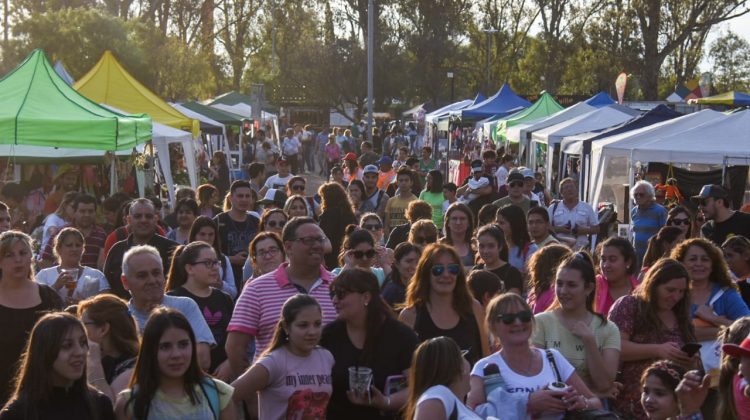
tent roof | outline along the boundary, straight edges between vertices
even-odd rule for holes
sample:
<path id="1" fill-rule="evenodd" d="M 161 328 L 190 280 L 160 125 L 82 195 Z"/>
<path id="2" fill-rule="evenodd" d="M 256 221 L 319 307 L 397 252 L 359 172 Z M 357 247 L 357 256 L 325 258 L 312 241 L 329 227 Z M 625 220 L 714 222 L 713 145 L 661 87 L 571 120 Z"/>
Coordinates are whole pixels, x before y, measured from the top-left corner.
<path id="1" fill-rule="evenodd" d="M 638 111 L 616 104 L 612 104 L 574 118 L 537 131 L 532 134 L 532 141 L 548 144 L 557 144 L 561 142 L 564 137 L 577 134 L 605 129 L 622 123 L 630 120 L 635 116 L 639 115 Z"/>
<path id="2" fill-rule="evenodd" d="M 449 114 L 452 111 L 459 110 L 471 105 L 473 102 L 470 98 L 465 100 L 461 101 L 450 104 L 431 112 L 425 115 L 425 120 L 428 122 L 432 122 L 437 119 L 441 116 Z"/>
<path id="3" fill-rule="evenodd" d="M 172 106 L 180 112 L 191 118 L 195 119 L 199 121 L 202 133 L 207 134 L 225 134 L 225 126 L 221 123 L 203 115 L 191 110 L 186 108 L 179 104 L 175 103 L 170 103 L 171 107 Z"/>
<path id="4" fill-rule="evenodd" d="M 684 99 L 676 92 L 671 93 L 666 99 L 667 102 L 674 103 L 680 103 L 684 102 Z"/>
<path id="5" fill-rule="evenodd" d="M 585 101 L 585 103 L 592 106 L 597 108 L 613 104 L 615 103 L 614 99 L 608 94 L 606 92 L 602 91 Z"/>
<path id="6" fill-rule="evenodd" d="M 718 105 L 745 106 L 750 106 L 750 94 L 734 91 L 724 93 L 694 100 L 699 104 Z"/>
<path id="7" fill-rule="evenodd" d="M 218 104 L 235 105 L 241 103 L 251 105 L 253 101 L 251 96 L 234 91 L 230 91 L 220 95 L 214 98 L 215 99 L 208 104 L 211 105 Z"/>
<path id="8" fill-rule="evenodd" d="M 146 115 L 126 115 L 108 110 L 89 100 L 71 88 L 55 71 L 42 50 L 36 49 L 20 65 L 0 80 L 0 144 L 9 144 L 111 151 L 132 149 L 136 144 L 143 143 L 151 139 L 151 119 Z"/>
<path id="9" fill-rule="evenodd" d="M 604 130 L 600 132 L 591 132 L 567 137 L 562 140 L 561 145 L 561 149 L 564 153 L 571 154 L 588 154 L 590 151 L 590 143 L 599 139 L 627 132 L 681 116 L 682 115 L 665 105 L 661 104 L 642 115 L 624 123 Z"/>
<path id="10" fill-rule="evenodd" d="M 527 134 L 559 123 L 579 116 L 597 109 L 596 108 L 583 102 L 580 102 L 572 106 L 564 109 L 547 117 L 532 121 L 522 124 L 517 125 L 508 131 L 507 135 L 510 140 L 517 142 L 521 139 L 526 139 Z"/>
<path id="11" fill-rule="evenodd" d="M 505 83 L 496 94 L 482 102 L 463 109 L 459 113 L 462 119 L 481 119 L 486 118 L 500 114 L 508 114 L 530 106 L 531 103 L 515 94 L 509 85 Z"/>
<path id="12" fill-rule="evenodd" d="M 68 85 L 72 85 L 75 81 L 72 77 L 68 72 L 61 60 L 59 60 L 55 63 L 54 67 L 55 71 Z"/>
<path id="13" fill-rule="evenodd" d="M 74 84 L 74 88 L 93 101 L 110 105 L 128 112 L 144 112 L 149 114 L 154 121 L 179 129 L 190 132 L 196 137 L 200 134 L 199 122 L 189 118 L 172 107 L 143 85 L 125 70 L 110 51 L 105 51 L 101 59 L 90 71 Z"/>
<path id="14" fill-rule="evenodd" d="M 506 133 L 508 128 L 515 126 L 524 122 L 531 121 L 546 117 L 564 109 L 554 98 L 550 93 L 544 92 L 540 98 L 531 106 L 503 119 L 498 121 L 495 132 L 500 139 L 507 140 Z"/>
<path id="15" fill-rule="evenodd" d="M 181 103 L 181 106 L 205 116 L 226 125 L 241 126 L 243 120 L 249 119 L 211 106 L 207 106 L 194 101 Z"/>

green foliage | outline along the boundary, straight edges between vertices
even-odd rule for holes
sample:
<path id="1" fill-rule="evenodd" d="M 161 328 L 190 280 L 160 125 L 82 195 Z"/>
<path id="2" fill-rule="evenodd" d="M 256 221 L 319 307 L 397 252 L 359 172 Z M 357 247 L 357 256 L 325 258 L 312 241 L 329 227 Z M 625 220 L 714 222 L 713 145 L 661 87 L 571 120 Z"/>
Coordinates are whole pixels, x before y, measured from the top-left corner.
<path id="1" fill-rule="evenodd" d="M 746 91 L 750 90 L 750 43 L 733 32 L 729 31 L 714 41 L 711 46 L 709 55 L 714 64 L 714 85 L 718 91 L 722 92 L 735 90 L 742 91 Z"/>

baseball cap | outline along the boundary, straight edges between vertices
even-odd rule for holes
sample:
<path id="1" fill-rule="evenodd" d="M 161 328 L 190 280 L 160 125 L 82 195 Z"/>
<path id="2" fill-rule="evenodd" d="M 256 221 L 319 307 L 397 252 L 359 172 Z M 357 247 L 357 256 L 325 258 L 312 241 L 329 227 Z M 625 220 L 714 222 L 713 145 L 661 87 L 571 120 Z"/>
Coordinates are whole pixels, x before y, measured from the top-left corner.
<path id="1" fill-rule="evenodd" d="M 468 185 L 471 190 L 476 190 L 490 185 L 490 183 L 489 179 L 485 177 L 482 177 L 478 179 L 471 178 L 468 182 Z"/>
<path id="2" fill-rule="evenodd" d="M 699 194 L 691 197 L 691 201 L 700 202 L 708 198 L 714 198 L 727 199 L 728 195 L 727 191 L 719 185 L 713 184 L 707 184 L 702 187 Z"/>
<path id="3" fill-rule="evenodd" d="M 258 202 L 258 203 L 263 205 L 274 204 L 279 207 L 283 207 L 288 197 L 283 191 L 276 189 L 268 189 L 263 199 Z"/>
<path id="4" fill-rule="evenodd" d="M 283 154 L 282 154 L 277 158 L 277 162 L 281 162 L 286 163 L 289 161 L 287 156 Z"/>
<path id="5" fill-rule="evenodd" d="M 376 163 L 379 165 L 392 165 L 393 161 L 393 160 L 391 157 L 387 156 L 382 156 Z"/>
<path id="6" fill-rule="evenodd" d="M 473 160 L 471 163 L 472 172 L 480 172 L 484 170 L 483 163 L 482 161 L 477 159 L 478 160 Z"/>
<path id="7" fill-rule="evenodd" d="M 355 153 L 349 152 L 351 153 L 346 154 L 343 160 L 352 160 L 356 161 L 357 160 L 357 156 Z"/>
<path id="8" fill-rule="evenodd" d="M 379 168 L 375 165 L 371 164 L 366 166 L 365 167 L 363 170 L 363 174 L 372 173 L 378 174 L 379 172 Z"/>
<path id="9" fill-rule="evenodd" d="M 531 169 L 526 167 L 522 167 L 520 168 L 519 169 L 520 173 L 525 177 L 523 178 L 534 178 L 534 171 Z"/>
<path id="10" fill-rule="evenodd" d="M 739 345 L 735 344 L 724 344 L 722 347 L 722 351 L 727 354 L 733 357 L 750 357 L 750 334 Z"/>
<path id="11" fill-rule="evenodd" d="M 519 171 L 511 171 L 508 176 L 507 179 L 507 183 L 509 184 L 512 182 L 517 181 L 521 181 L 523 182 L 525 178 L 523 174 Z"/>

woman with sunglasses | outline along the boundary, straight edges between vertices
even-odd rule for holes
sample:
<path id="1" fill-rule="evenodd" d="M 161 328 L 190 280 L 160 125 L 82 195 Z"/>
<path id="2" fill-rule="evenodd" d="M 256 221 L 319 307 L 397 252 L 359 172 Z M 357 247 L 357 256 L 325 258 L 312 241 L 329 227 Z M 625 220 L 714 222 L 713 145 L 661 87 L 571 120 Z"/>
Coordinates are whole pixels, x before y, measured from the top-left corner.
<path id="1" fill-rule="evenodd" d="M 393 260 L 393 249 L 384 246 L 384 226 L 380 217 L 375 213 L 365 213 L 360 217 L 359 227 L 370 232 L 376 245 L 375 248 L 378 254 L 378 257 L 373 265 L 376 267 L 381 267 L 378 262 L 382 260 L 392 262 Z"/>
<path id="2" fill-rule="evenodd" d="M 407 289 L 405 308 L 400 312 L 399 319 L 415 330 L 421 342 L 438 336 L 446 336 L 454 339 L 461 349 L 467 351 L 466 358 L 472 364 L 489 353 L 489 342 L 482 324 L 484 317 L 484 309 L 472 296 L 466 281 L 466 276 L 457 253 L 451 246 L 442 244 L 433 244 L 427 246 L 423 251 L 414 276 Z"/>
<path id="3" fill-rule="evenodd" d="M 594 267 L 589 255 L 580 251 L 563 260 L 557 270 L 554 287 L 556 300 L 548 310 L 535 316 L 536 325 L 532 341 L 536 347 L 544 349 L 555 348 L 571 363 L 583 382 L 593 391 L 603 398 L 610 398 L 616 396 L 618 390 L 614 385 L 620 354 L 620 334 L 617 326 L 600 314 L 594 312 L 594 302 L 596 283 Z"/>
<path id="4" fill-rule="evenodd" d="M 220 273 L 219 277 L 221 282 L 216 284 L 215 287 L 219 287 L 234 299 L 238 296 L 238 290 L 236 285 L 229 258 L 221 252 L 221 248 L 219 243 L 218 228 L 216 222 L 211 218 L 204 216 L 199 216 L 194 221 L 189 234 L 189 243 L 197 241 L 201 241 L 211 245 L 221 263 L 219 267 Z"/>
<path id="5" fill-rule="evenodd" d="M 332 353 L 335 361 L 332 372 L 333 393 L 328 406 L 327 419 L 332 420 L 344 420 L 395 419 L 407 400 L 407 390 L 404 384 L 418 340 L 413 331 L 395 319 L 391 310 L 381 297 L 376 277 L 371 271 L 358 268 L 344 269 L 331 283 L 331 298 L 338 315 L 337 319 L 324 327 L 321 344 Z M 349 370 L 352 366 L 371 369 L 370 391 L 363 394 L 349 388 Z"/>
<path id="6" fill-rule="evenodd" d="M 421 251 L 419 247 L 409 242 L 403 242 L 396 246 L 394 253 L 394 261 L 392 265 L 390 274 L 387 277 L 382 289 L 381 295 L 389 305 L 394 308 L 400 307 L 406 301 L 406 289 L 414 274 L 415 274 Z"/>
<path id="7" fill-rule="evenodd" d="M 260 217 L 259 232 L 267 231 L 276 233 L 281 238 L 283 228 L 289 219 L 289 216 L 281 209 L 270 209 L 262 213 L 264 214 Z"/>
<path id="8" fill-rule="evenodd" d="M 682 350 L 685 343 L 695 342 L 696 338 L 690 320 L 690 302 L 689 273 L 680 262 L 669 258 L 662 258 L 650 268 L 643 281 L 633 294 L 621 297 L 611 308 L 608 319 L 619 327 L 621 340 L 620 369 L 616 380 L 624 385 L 614 402 L 612 409 L 624 418 L 645 418 L 643 408 L 639 402 L 641 391 L 639 381 L 646 368 L 652 363 L 659 360 L 666 360 L 680 365 L 687 369 L 692 368 L 699 361 Z"/>
<path id="9" fill-rule="evenodd" d="M 742 236 L 734 236 L 727 239 L 722 245 L 722 249 L 724 254 L 724 258 L 730 270 L 739 289 L 741 295 L 746 304 L 750 307 L 750 284 L 747 279 L 750 279 L 750 240 Z"/>
<path id="10" fill-rule="evenodd" d="M 356 267 L 371 271 L 376 276 L 379 286 L 382 286 L 386 277 L 391 271 L 390 265 L 386 265 L 384 268 L 374 267 L 373 263 L 378 256 L 373 238 L 369 232 L 354 225 L 350 225 L 346 227 L 344 239 L 339 256 L 339 266 L 331 271 L 334 276 L 338 275 L 342 270 Z"/>
<path id="11" fill-rule="evenodd" d="M 525 275 L 527 271 L 527 262 L 537 250 L 538 246 L 532 242 L 528 231 L 526 219 L 522 208 L 515 205 L 511 205 L 499 209 L 496 214 L 496 222 L 505 235 L 507 251 L 507 260 L 509 264 Z"/>
<path id="12" fill-rule="evenodd" d="M 444 220 L 445 222 L 444 227 L 445 235 L 440 241 L 442 244 L 449 245 L 459 254 L 460 262 L 464 267 L 470 267 L 474 265 L 475 261 L 475 251 L 472 245 L 472 236 L 474 229 L 474 220 L 472 212 L 467 205 L 460 203 L 452 203 L 446 212 Z"/>
<path id="13" fill-rule="evenodd" d="M 601 274 L 597 275 L 595 311 L 605 316 L 609 313 L 611 307 L 620 297 L 631 294 L 639 284 L 636 277 L 637 269 L 637 262 L 634 248 L 627 239 L 619 237 L 611 237 L 602 243 L 599 249 L 601 249 L 599 264 Z"/>
<path id="14" fill-rule="evenodd" d="M 407 239 L 407 241 L 421 248 L 423 248 L 430 244 L 436 243 L 438 240 L 438 230 L 432 220 L 420 220 L 411 225 Z"/>
<path id="15" fill-rule="evenodd" d="M 467 398 L 467 404 L 471 409 L 487 401 L 485 385 L 485 372 L 489 365 L 500 373 L 505 382 L 505 390 L 517 397 L 527 398 L 527 413 L 536 418 L 547 415 L 558 415 L 550 418 L 560 418 L 568 411 L 575 417 L 574 411 L 601 408 L 601 402 L 589 389 L 576 372 L 574 367 L 555 349 L 542 350 L 531 346 L 530 341 L 534 328 L 532 311 L 526 302 L 516 293 L 506 293 L 494 298 L 488 305 L 486 322 L 493 335 L 498 338 L 502 346 L 501 350 L 479 361 L 474 365 L 470 379 L 471 389 Z M 555 382 L 563 382 L 564 390 L 552 390 L 547 387 Z"/>
<path id="16" fill-rule="evenodd" d="M 226 330 L 233 311 L 234 305 L 231 297 L 226 293 L 213 287 L 217 283 L 220 263 L 213 248 L 205 242 L 197 241 L 175 249 L 165 287 L 168 295 L 187 297 L 195 301 L 209 326 L 217 344 L 211 349 L 211 363 L 210 372 L 220 379 L 228 382 L 231 378 L 231 372 L 224 347 L 226 340 Z"/>
<path id="17" fill-rule="evenodd" d="M 693 238 L 693 231 L 699 232 L 700 225 L 694 231 L 693 226 L 694 221 L 690 212 L 684 207 L 680 206 L 676 206 L 669 210 L 666 225 L 669 226 L 674 226 L 679 228 L 683 231 L 685 239 Z"/>
<path id="18" fill-rule="evenodd" d="M 320 216 L 319 225 L 330 242 L 332 251 L 325 254 L 325 265 L 328 270 L 334 269 L 337 265 L 339 252 L 344 238 L 345 230 L 348 225 L 357 223 L 352 206 L 344 189 L 340 184 L 330 182 L 324 184 L 319 188 L 318 192 L 321 198 L 321 206 L 322 212 Z"/>
<path id="19" fill-rule="evenodd" d="M 493 224 L 480 227 L 476 236 L 476 242 L 479 249 L 479 254 L 483 262 L 474 266 L 472 270 L 487 270 L 498 276 L 503 282 L 506 291 L 521 294 L 524 288 L 522 274 L 514 267 L 507 262 L 508 256 L 508 252 L 505 240 L 505 236 L 499 226 Z"/>

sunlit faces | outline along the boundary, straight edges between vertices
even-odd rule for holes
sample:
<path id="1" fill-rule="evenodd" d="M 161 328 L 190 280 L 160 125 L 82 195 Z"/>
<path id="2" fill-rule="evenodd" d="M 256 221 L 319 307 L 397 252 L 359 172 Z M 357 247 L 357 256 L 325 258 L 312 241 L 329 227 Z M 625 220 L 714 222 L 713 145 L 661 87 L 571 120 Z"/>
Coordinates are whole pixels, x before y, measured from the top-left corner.
<path id="1" fill-rule="evenodd" d="M 278 267 L 283 261 L 283 255 L 276 241 L 272 239 L 269 238 L 258 241 L 255 245 L 255 263 L 262 273 L 267 273 Z"/>
<path id="2" fill-rule="evenodd" d="M 496 217 L 496 223 L 500 228 L 503 232 L 506 238 L 512 238 L 512 229 L 509 222 L 508 222 L 506 218 L 499 214 L 497 214 Z"/>
<path id="3" fill-rule="evenodd" d="M 688 288 L 688 280 L 685 278 L 675 278 L 656 287 L 656 292 L 657 306 L 659 310 L 670 311 L 683 299 Z"/>
<path id="4" fill-rule="evenodd" d="M 9 251 L 4 254 L 0 260 L 0 268 L 3 278 L 8 278 L 25 279 L 30 277 L 32 253 L 28 245 L 24 242 L 18 239 L 16 243 L 11 246 Z"/>
<path id="5" fill-rule="evenodd" d="M 690 246 L 685 254 L 682 262 L 690 275 L 692 281 L 699 281 L 708 280 L 711 274 L 712 266 L 712 262 L 707 252 L 702 247 L 696 246 Z"/>
<path id="6" fill-rule="evenodd" d="M 159 341 L 157 359 L 160 374 L 169 378 L 181 378 L 186 372 L 189 366 L 193 356 L 192 351 L 192 345 L 188 331 L 174 327 L 169 327 L 163 333 Z"/>
<path id="7" fill-rule="evenodd" d="M 456 286 L 457 277 L 457 273 L 453 273 L 449 266 L 458 265 L 458 269 L 462 269 L 460 262 L 454 259 L 452 255 L 444 252 L 438 255 L 435 259 L 432 265 L 433 270 L 430 275 L 430 289 L 432 293 L 439 295 L 449 295 L 453 293 Z M 444 268 L 439 275 L 435 275 L 435 270 L 433 269 L 438 266 L 442 266 Z"/>
<path id="8" fill-rule="evenodd" d="M 323 260 L 325 250 L 324 246 L 327 240 L 325 234 L 316 223 L 306 223 L 299 226 L 296 230 L 295 238 L 291 241 L 285 243 L 286 252 L 290 262 L 304 266 L 313 267 L 319 267 Z"/>
<path id="9" fill-rule="evenodd" d="M 251 188 L 247 187 L 239 187 L 234 190 L 230 195 L 230 200 L 232 205 L 232 209 L 244 212 L 251 210 L 254 204 L 253 199 L 253 192 Z"/>
<path id="10" fill-rule="evenodd" d="M 213 244 L 215 239 L 216 232 L 214 228 L 210 226 L 202 226 L 198 231 L 195 236 L 195 241 L 201 241 L 205 242 L 209 244 Z"/>
<path id="11" fill-rule="evenodd" d="M 187 274 L 198 282 L 207 286 L 215 285 L 220 278 L 220 269 L 221 263 L 217 258 L 216 253 L 212 247 L 204 247 L 199 251 L 197 259 L 193 263 L 185 264 L 185 269 Z"/>
<path id="12" fill-rule="evenodd" d="M 415 274 L 419 259 L 419 254 L 416 252 L 411 252 L 395 262 L 395 267 L 404 283 L 407 283 L 413 276 Z"/>
<path id="13" fill-rule="evenodd" d="M 527 343 L 532 334 L 533 324 L 533 314 L 527 323 L 523 321 L 522 316 L 518 316 L 529 309 L 515 303 L 492 319 L 490 327 L 493 334 L 505 345 L 513 343 Z M 511 315 L 515 315 L 512 324 L 507 324 L 501 320 L 504 315 Z"/>
<path id="14" fill-rule="evenodd" d="M 368 303 L 372 297 L 369 292 L 362 293 L 338 288 L 336 289 L 332 289 L 330 293 L 332 302 L 337 312 L 339 318 L 343 320 L 350 320 L 360 316 L 366 312 Z"/>
<path id="15" fill-rule="evenodd" d="M 130 227 L 134 236 L 139 237 L 143 237 L 151 235 L 155 233 L 157 220 L 155 210 L 153 206 L 145 204 L 140 204 L 136 203 L 131 207 L 129 217 L 130 223 Z"/>
<path id="16" fill-rule="evenodd" d="M 304 195 L 305 193 L 306 183 L 303 181 L 295 181 L 295 182 L 290 185 L 289 184 L 290 196 L 291 194 L 295 194 Z"/>
<path id="17" fill-rule="evenodd" d="M 165 280 L 162 263 L 160 258 L 153 254 L 145 252 L 131 256 L 128 262 L 129 266 L 129 271 L 127 276 L 123 275 L 123 283 L 126 289 L 130 291 L 134 300 L 156 302 L 160 301 L 163 297 Z"/>
<path id="18" fill-rule="evenodd" d="M 600 269 L 605 278 L 609 281 L 619 280 L 623 278 L 627 275 L 628 266 L 630 262 L 625 260 L 624 256 L 618 248 L 614 246 L 607 246 L 603 247 L 600 259 Z"/>
<path id="19" fill-rule="evenodd" d="M 574 182 L 568 181 L 563 183 L 560 187 L 560 193 L 563 199 L 575 199 L 578 195 L 577 187 Z"/>
<path id="20" fill-rule="evenodd" d="M 359 186 L 355 184 L 354 186 L 350 184 L 347 190 L 350 198 L 354 203 L 361 203 L 363 199 L 363 194 Z"/>
<path id="21" fill-rule="evenodd" d="M 96 323 L 90 318 L 88 309 L 81 314 L 80 319 L 86 329 L 86 333 L 88 340 L 97 343 L 101 343 L 106 333 L 106 331 L 109 327 L 109 323 L 104 323 L 100 325 Z"/>
<path id="22" fill-rule="evenodd" d="M 410 191 L 412 184 L 412 179 L 410 175 L 406 174 L 407 175 L 398 175 L 397 178 L 397 186 L 399 190 L 404 191 Z"/>
<path id="23" fill-rule="evenodd" d="M 640 186 L 634 190 L 633 195 L 634 201 L 636 205 L 641 206 L 648 204 L 650 202 L 651 198 L 646 187 L 644 186 Z"/>
<path id="24" fill-rule="evenodd" d="M 352 249 L 347 252 L 348 256 L 352 262 L 356 267 L 367 269 L 371 268 L 374 260 L 377 254 L 373 246 L 368 243 L 360 243 Z"/>
<path id="25" fill-rule="evenodd" d="M 748 260 L 748 255 L 745 253 L 739 253 L 729 247 L 723 249 L 724 258 L 727 264 L 731 271 L 737 275 L 740 275 L 746 273 L 750 267 L 750 263 Z"/>
<path id="26" fill-rule="evenodd" d="M 297 353 L 306 354 L 310 353 L 320 341 L 322 330 L 322 314 L 319 307 L 310 305 L 300 310 L 291 324 L 284 326 L 289 338 L 289 344 Z"/>
<path id="27" fill-rule="evenodd" d="M 288 214 L 289 218 L 306 216 L 308 215 L 307 207 L 304 201 L 300 199 L 294 199 L 290 205 L 288 210 Z"/>
<path id="28" fill-rule="evenodd" d="M 549 224 L 540 214 L 530 213 L 527 218 L 527 225 L 529 234 L 532 239 L 537 239 L 542 240 L 548 236 L 549 232 Z"/>
<path id="29" fill-rule="evenodd" d="M 479 253 L 481 257 L 485 264 L 491 266 L 495 264 L 499 260 L 500 256 L 500 249 L 498 242 L 489 234 L 478 236 L 477 240 Z"/>
<path id="30" fill-rule="evenodd" d="M 76 226 L 80 227 L 85 228 L 89 227 L 94 224 L 96 217 L 96 203 L 78 203 L 77 209 L 75 210 L 74 217 Z"/>
<path id="31" fill-rule="evenodd" d="M 462 234 L 466 232 L 469 227 L 469 219 L 467 214 L 460 210 L 455 210 L 449 214 L 448 223 L 450 229 L 453 234 Z"/>
<path id="32" fill-rule="evenodd" d="M 56 358 L 52 366 L 51 378 L 53 385 L 63 387 L 68 387 L 83 376 L 86 365 L 86 358 L 88 351 L 88 341 L 85 333 L 81 328 L 75 327 L 70 327 L 66 333 L 62 341 Z"/>
<path id="33" fill-rule="evenodd" d="M 555 293 L 558 300 L 564 309 L 578 308 L 585 305 L 587 296 L 592 293 L 593 285 L 586 284 L 579 270 L 565 268 L 558 270 L 555 282 Z"/>
<path id="34" fill-rule="evenodd" d="M 363 176 L 363 182 L 368 190 L 373 190 L 378 187 L 377 186 L 378 174 L 376 173 L 365 173 Z"/>
<path id="35" fill-rule="evenodd" d="M 660 378 L 653 374 L 646 377 L 643 387 L 641 397 L 641 403 L 648 419 L 655 420 L 664 420 L 677 417 L 679 414 L 679 409 L 677 401 L 675 397 L 674 391 L 666 387 Z"/>
<path id="36" fill-rule="evenodd" d="M 673 226 L 680 228 L 683 232 L 684 237 L 687 237 L 688 232 L 691 222 L 689 215 L 683 212 L 679 212 L 669 219 L 668 220 L 668 225 Z"/>
<path id="37" fill-rule="evenodd" d="M 281 238 L 282 234 L 283 228 L 287 221 L 287 217 L 283 213 L 279 212 L 275 212 L 266 218 L 264 224 L 265 230 L 277 233 Z"/>
<path id="38" fill-rule="evenodd" d="M 84 243 L 77 234 L 67 234 L 61 244 L 58 244 L 57 251 L 62 263 L 65 265 L 78 265 L 84 253 Z"/>

